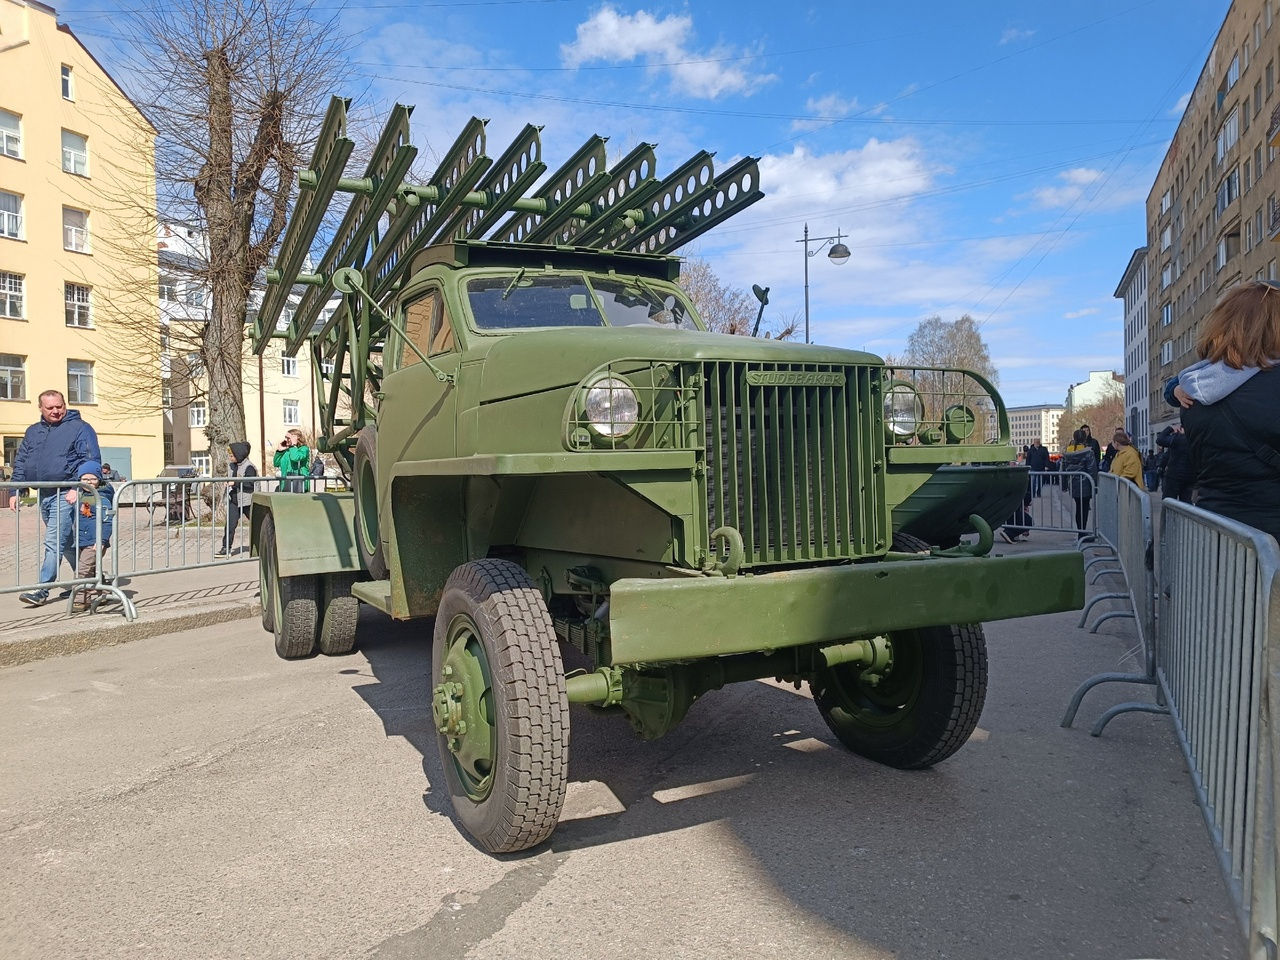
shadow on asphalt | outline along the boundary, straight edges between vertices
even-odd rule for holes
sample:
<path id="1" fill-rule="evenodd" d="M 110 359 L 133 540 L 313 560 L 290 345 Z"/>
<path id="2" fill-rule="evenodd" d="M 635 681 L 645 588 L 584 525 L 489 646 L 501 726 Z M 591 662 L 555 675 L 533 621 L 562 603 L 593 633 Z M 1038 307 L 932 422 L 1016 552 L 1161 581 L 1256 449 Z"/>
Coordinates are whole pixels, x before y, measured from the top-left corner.
<path id="1" fill-rule="evenodd" d="M 856 940 L 900 956 L 987 957 L 1011 948 L 1023 956 L 1229 956 L 1236 937 L 1230 917 L 1213 905 L 1192 906 L 1201 892 L 1191 883 L 1176 903 L 1164 903 L 1188 863 L 1208 862 L 1207 850 L 1169 857 L 1160 836 L 1169 831 L 1167 807 L 1186 811 L 1191 794 L 1162 721 L 1131 719 L 1100 741 L 1056 727 L 1062 707 L 1087 665 L 1073 675 L 1070 649 L 1056 665 L 1043 661 L 1064 636 L 1087 647 L 1107 640 L 1069 631 L 1067 619 L 1041 618 L 1041 626 L 994 650 L 987 706 L 974 737 L 955 757 L 929 770 L 903 773 L 851 755 L 836 743 L 809 697 L 769 683 L 740 683 L 702 697 L 679 728 L 658 741 L 640 741 L 623 717 L 572 706 L 571 792 L 565 818 L 547 844 L 509 860 L 594 848 L 716 824 L 727 829 L 725 855 L 762 870 L 787 900 Z M 382 721 L 388 736 L 404 737 L 419 751 L 427 784 L 423 801 L 434 814 L 452 816 L 432 725 L 429 698 L 431 621 L 399 623 L 363 607 L 359 643 L 378 682 L 353 687 Z M 575 787 L 608 802 L 573 804 Z M 571 650 L 565 669 L 587 665 Z M 747 856 L 733 857 L 735 840 Z"/>

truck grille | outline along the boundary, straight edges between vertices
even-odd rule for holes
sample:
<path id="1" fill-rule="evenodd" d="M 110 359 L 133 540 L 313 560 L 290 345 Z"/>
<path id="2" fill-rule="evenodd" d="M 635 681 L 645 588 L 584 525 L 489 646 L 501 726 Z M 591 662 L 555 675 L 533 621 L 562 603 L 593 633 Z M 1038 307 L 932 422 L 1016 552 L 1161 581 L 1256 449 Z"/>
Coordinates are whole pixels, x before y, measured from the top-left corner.
<path id="1" fill-rule="evenodd" d="M 814 364 L 766 364 L 750 362 L 709 362 L 702 364 L 709 529 L 731 525 L 743 536 L 747 566 L 862 557 L 884 549 L 885 531 L 878 463 L 883 457 L 884 443 L 872 397 L 872 368 Z"/>

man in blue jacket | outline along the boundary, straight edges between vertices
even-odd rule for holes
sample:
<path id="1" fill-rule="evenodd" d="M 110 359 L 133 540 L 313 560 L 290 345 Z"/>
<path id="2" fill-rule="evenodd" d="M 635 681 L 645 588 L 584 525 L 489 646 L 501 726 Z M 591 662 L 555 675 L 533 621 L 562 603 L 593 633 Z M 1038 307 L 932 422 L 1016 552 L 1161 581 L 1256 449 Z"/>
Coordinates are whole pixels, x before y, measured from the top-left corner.
<path id="1" fill-rule="evenodd" d="M 12 480 L 18 483 L 63 483 L 70 487 L 63 491 L 51 488 L 39 489 L 38 496 L 41 518 L 45 526 L 44 553 L 39 583 L 54 583 L 58 578 L 60 559 L 65 556 L 74 573 L 78 557 L 74 508 L 77 498 L 76 483 L 87 465 L 100 463 L 101 457 L 96 433 L 77 411 L 67 409 L 64 395 L 58 390 L 46 390 L 38 397 L 41 419 L 27 429 L 15 459 Z M 48 589 L 37 589 L 20 595 L 20 600 L 31 606 L 39 606 L 48 601 Z M 10 502 L 11 509 L 17 510 L 19 498 L 15 497 Z"/>

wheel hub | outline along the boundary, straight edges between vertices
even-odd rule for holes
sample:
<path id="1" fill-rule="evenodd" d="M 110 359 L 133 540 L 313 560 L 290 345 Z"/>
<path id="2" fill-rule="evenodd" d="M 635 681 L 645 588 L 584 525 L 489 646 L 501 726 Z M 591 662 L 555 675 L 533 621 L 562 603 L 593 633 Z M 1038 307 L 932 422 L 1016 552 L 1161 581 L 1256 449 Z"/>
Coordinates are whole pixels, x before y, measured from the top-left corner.
<path id="1" fill-rule="evenodd" d="M 450 630 L 439 682 L 433 690 L 432 703 L 433 720 L 468 795 L 478 802 L 488 796 L 492 786 L 492 772 L 497 749 L 492 679 L 486 654 L 475 627 L 469 617 L 457 618 Z"/>

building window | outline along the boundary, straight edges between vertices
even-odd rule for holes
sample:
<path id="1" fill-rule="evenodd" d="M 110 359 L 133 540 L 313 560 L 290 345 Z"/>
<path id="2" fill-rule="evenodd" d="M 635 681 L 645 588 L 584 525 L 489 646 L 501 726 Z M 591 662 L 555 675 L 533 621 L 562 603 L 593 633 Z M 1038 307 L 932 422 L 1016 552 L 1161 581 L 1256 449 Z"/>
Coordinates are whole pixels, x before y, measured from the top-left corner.
<path id="1" fill-rule="evenodd" d="M 176 282 L 173 278 L 162 274 L 159 279 L 159 299 L 162 301 L 173 302 L 177 302 Z"/>
<path id="2" fill-rule="evenodd" d="M 66 326 L 88 328 L 92 327 L 91 306 L 91 290 L 89 286 L 71 283 L 65 283 L 65 308 Z"/>
<path id="3" fill-rule="evenodd" d="M 202 428 L 208 425 L 208 411 L 207 404 L 203 401 L 197 401 L 191 403 L 188 408 L 188 426 L 194 428 Z"/>
<path id="4" fill-rule="evenodd" d="M 1166 190 L 1163 194 L 1161 200 L 1161 214 L 1168 213 L 1172 206 L 1172 190 Z"/>
<path id="5" fill-rule="evenodd" d="M 1169 250 L 1172 242 L 1172 226 L 1166 226 L 1163 230 L 1161 236 L 1161 251 Z"/>
<path id="6" fill-rule="evenodd" d="M 332 377 L 335 371 L 335 363 L 330 361 L 322 361 L 321 366 L 321 371 L 324 376 L 328 377 Z"/>
<path id="7" fill-rule="evenodd" d="M 186 371 L 188 376 L 192 379 L 197 379 L 204 375 L 204 371 L 203 364 L 199 352 L 187 352 L 186 359 Z"/>
<path id="8" fill-rule="evenodd" d="M 1268 279 L 1274 280 L 1277 279 L 1277 260 L 1273 259 L 1268 263 Z"/>
<path id="9" fill-rule="evenodd" d="M 203 284 L 197 282 L 187 283 L 185 289 L 185 302 L 188 306 L 199 307 L 204 306 L 205 300 L 205 293 Z"/>
<path id="10" fill-rule="evenodd" d="M 1172 283 L 1172 267 L 1170 264 L 1166 264 L 1162 269 L 1161 278 L 1162 289 L 1168 288 Z"/>
<path id="11" fill-rule="evenodd" d="M 300 420 L 299 401 L 287 399 L 283 401 L 283 423 L 287 426 L 296 426 L 300 425 Z"/>
<path id="12" fill-rule="evenodd" d="M 1240 193 L 1240 187 L 1239 168 L 1235 168 L 1227 175 L 1219 186 L 1217 191 L 1215 211 L 1216 215 L 1221 216 L 1228 206 L 1238 198 Z"/>
<path id="13" fill-rule="evenodd" d="M 1161 326 L 1169 326 L 1173 321 L 1173 306 L 1172 302 L 1165 302 L 1161 308 Z"/>
<path id="14" fill-rule="evenodd" d="M 0 317 L 15 319 L 22 319 L 24 315 L 24 276 L 16 273 L 0 272 Z"/>
<path id="15" fill-rule="evenodd" d="M 1251 220 L 1244 221 L 1244 249 L 1246 252 L 1252 249 L 1254 244 L 1253 229 L 1253 224 Z"/>
<path id="16" fill-rule="evenodd" d="M 23 240 L 23 229 L 22 196 L 0 190 L 0 237 Z"/>
<path id="17" fill-rule="evenodd" d="M 281 371 L 283 376 L 293 378 L 298 377 L 298 361 L 297 357 L 285 356 L 281 358 Z"/>
<path id="18" fill-rule="evenodd" d="M 89 247 L 88 213 L 74 208 L 63 207 L 62 215 L 63 219 L 64 249 L 75 252 L 88 253 Z"/>
<path id="19" fill-rule="evenodd" d="M 91 361 L 68 360 L 67 367 L 67 376 L 68 384 L 67 399 L 68 403 L 90 404 L 95 402 L 93 365 Z"/>
<path id="20" fill-rule="evenodd" d="M 61 136 L 62 144 L 62 171 L 81 176 L 88 176 L 88 150 L 87 139 L 83 136 L 63 129 Z"/>
<path id="21" fill-rule="evenodd" d="M 212 460 L 211 456 L 207 450 L 203 451 L 194 451 L 191 455 L 191 464 L 196 470 L 197 476 L 210 476 L 212 472 Z"/>
<path id="22" fill-rule="evenodd" d="M 1217 138 L 1217 145 L 1216 160 L 1221 162 L 1234 145 L 1238 142 L 1240 130 L 1239 119 L 1239 113 L 1238 109 L 1233 109 L 1219 130 Z"/>
<path id="23" fill-rule="evenodd" d="M 161 401 L 163 410 L 171 410 L 173 406 L 172 387 L 167 384 L 162 386 Z"/>
<path id="24" fill-rule="evenodd" d="M 1240 72 L 1240 60 L 1239 55 L 1234 57 L 1229 66 L 1226 77 L 1227 91 L 1230 91 L 1239 80 Z"/>
<path id="25" fill-rule="evenodd" d="M 1161 364 L 1168 364 L 1172 362 L 1173 358 L 1173 343 L 1170 339 L 1161 344 Z"/>
<path id="26" fill-rule="evenodd" d="M 15 158 L 21 158 L 21 125 L 20 118 L 16 115 L 0 109 L 0 154 Z"/>
<path id="27" fill-rule="evenodd" d="M 61 93 L 64 100 L 74 100 L 74 92 L 73 69 L 70 65 L 61 65 Z"/>
<path id="28" fill-rule="evenodd" d="M 11 400 L 26 400 L 24 357 L 18 355 L 0 354 L 0 399 Z"/>

